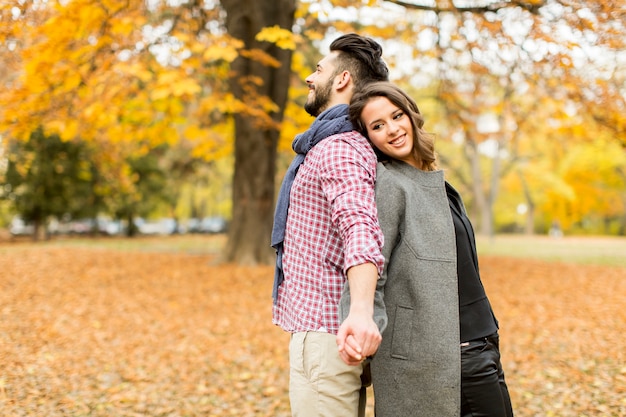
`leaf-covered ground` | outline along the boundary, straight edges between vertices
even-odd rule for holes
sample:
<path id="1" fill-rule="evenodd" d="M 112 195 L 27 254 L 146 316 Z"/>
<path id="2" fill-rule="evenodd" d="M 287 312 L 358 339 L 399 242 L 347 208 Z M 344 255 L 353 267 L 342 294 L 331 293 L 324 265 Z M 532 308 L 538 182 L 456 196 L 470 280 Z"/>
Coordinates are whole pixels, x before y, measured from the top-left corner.
<path id="1" fill-rule="evenodd" d="M 7 416 L 169 416 L 288 416 L 287 335 L 271 324 L 271 267 L 214 266 L 210 254 L 173 253 L 6 243 L 0 245 L 0 416 Z M 484 282 L 501 324 L 501 340 L 504 365 L 517 416 L 626 416 L 626 268 L 583 266 L 506 258 L 482 257 L 481 262 Z"/>

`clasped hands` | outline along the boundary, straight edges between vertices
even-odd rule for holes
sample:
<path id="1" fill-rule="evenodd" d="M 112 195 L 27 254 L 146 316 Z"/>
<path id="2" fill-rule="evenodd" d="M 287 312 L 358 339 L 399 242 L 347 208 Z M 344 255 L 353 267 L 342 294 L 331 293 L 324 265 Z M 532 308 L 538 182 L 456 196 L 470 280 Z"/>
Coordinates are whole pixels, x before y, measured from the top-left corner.
<path id="1" fill-rule="evenodd" d="M 346 364 L 354 366 L 359 364 L 364 361 L 367 357 L 372 356 L 377 350 L 382 340 L 378 327 L 370 315 L 360 315 L 351 313 L 341 325 L 336 338 L 339 353 L 341 358 Z"/>

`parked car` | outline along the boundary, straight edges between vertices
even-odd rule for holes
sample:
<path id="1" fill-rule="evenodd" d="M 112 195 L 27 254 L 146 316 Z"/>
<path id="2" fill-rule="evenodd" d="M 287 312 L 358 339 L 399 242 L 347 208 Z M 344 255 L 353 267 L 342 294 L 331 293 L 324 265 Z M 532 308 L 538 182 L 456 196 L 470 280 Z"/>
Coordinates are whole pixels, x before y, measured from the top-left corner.
<path id="1" fill-rule="evenodd" d="M 187 223 L 187 228 L 190 233 L 210 233 L 208 234 L 222 233 L 226 232 L 228 228 L 228 223 L 226 219 L 222 217 L 218 216 L 213 216 L 200 219 L 191 218 Z"/>
<path id="2" fill-rule="evenodd" d="M 101 217 L 94 219 L 78 219 L 67 222 L 60 223 L 57 227 L 57 233 L 63 234 L 80 235 L 90 235 L 96 233 L 102 235 L 116 235 L 121 234 L 123 228 L 121 222 Z"/>
<path id="3" fill-rule="evenodd" d="M 11 221 L 9 228 L 9 232 L 14 236 L 20 236 L 33 235 L 34 231 L 34 225 L 26 222 L 19 217 L 14 217 Z"/>
<path id="4" fill-rule="evenodd" d="M 142 218 L 138 218 L 134 220 L 134 222 L 138 229 L 139 233 L 147 235 L 168 235 L 176 233 L 179 231 L 178 224 L 176 220 L 172 218 L 163 218 L 155 220 L 146 220 Z"/>

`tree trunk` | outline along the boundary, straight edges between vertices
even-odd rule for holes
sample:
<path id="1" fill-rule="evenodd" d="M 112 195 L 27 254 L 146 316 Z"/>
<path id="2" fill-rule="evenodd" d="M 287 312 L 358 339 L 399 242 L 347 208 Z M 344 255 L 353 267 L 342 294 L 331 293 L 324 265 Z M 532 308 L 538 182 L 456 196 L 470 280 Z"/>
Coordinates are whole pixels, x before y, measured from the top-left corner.
<path id="1" fill-rule="evenodd" d="M 626 236 L 626 211 L 621 217 L 620 221 L 620 225 L 618 233 L 619 236 Z M 623 196 L 623 201 L 625 207 L 626 205 L 626 194 L 624 195 Z"/>
<path id="2" fill-rule="evenodd" d="M 534 224 L 535 204 L 531 192 L 530 188 L 521 170 L 516 170 L 521 183 L 523 191 L 527 206 L 526 219 L 524 231 L 526 235 L 534 235 Z"/>
<path id="3" fill-rule="evenodd" d="M 483 189 L 483 180 L 480 165 L 480 156 L 476 142 L 468 136 L 464 149 L 466 157 L 470 164 L 472 183 L 472 192 L 474 200 L 474 213 L 473 218 L 478 220 L 478 229 L 480 234 L 488 237 L 492 237 L 491 226 L 491 217 L 489 211 L 489 201 Z"/>
<path id="4" fill-rule="evenodd" d="M 36 218 L 33 222 L 33 231 L 32 240 L 35 241 L 39 241 L 42 233 L 42 223 L 40 219 Z"/>
<path id="5" fill-rule="evenodd" d="M 279 131 L 276 126 L 260 125 L 258 118 L 245 114 L 236 114 L 235 119 L 235 163 L 233 183 L 233 212 L 228 234 L 228 240 L 223 255 L 223 261 L 249 265 L 273 262 L 274 253 L 270 246 L 270 240 L 274 209 L 274 182 Z M 270 115 L 276 124 L 282 121 L 287 98 L 290 77 L 291 51 L 278 48 L 272 44 L 256 41 L 255 36 L 262 28 L 276 25 L 287 30 L 292 29 L 297 0 L 279 0 L 252 2 L 244 0 L 221 0 L 222 5 L 227 14 L 226 27 L 230 35 L 244 42 L 246 49 L 260 49 L 277 59 L 281 65 L 277 69 L 240 56 L 232 64 L 233 75 L 230 84 L 235 97 L 247 104 L 250 92 L 241 85 L 255 76 L 263 82 L 256 85 L 253 95 L 268 96 L 280 109 Z M 250 88 L 252 82 L 245 85 Z"/>
<path id="6" fill-rule="evenodd" d="M 486 208 L 489 226 L 487 231 L 490 238 L 493 238 L 495 234 L 495 211 L 494 207 L 498 196 L 501 168 L 500 152 L 502 139 L 498 138 L 496 141 L 496 150 L 492 160 L 492 164 L 490 189 L 487 198 L 487 208 Z"/>

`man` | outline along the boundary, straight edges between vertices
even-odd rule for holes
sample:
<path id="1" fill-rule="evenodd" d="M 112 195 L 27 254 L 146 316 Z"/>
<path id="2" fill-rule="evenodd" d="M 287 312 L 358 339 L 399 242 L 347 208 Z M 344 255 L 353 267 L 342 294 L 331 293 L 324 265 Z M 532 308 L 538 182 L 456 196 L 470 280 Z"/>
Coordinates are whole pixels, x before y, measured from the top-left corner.
<path id="1" fill-rule="evenodd" d="M 274 293 L 273 322 L 292 334 L 290 344 L 290 401 L 293 416 L 358 416 L 359 402 L 364 359 L 375 353 L 381 341 L 380 329 L 384 327 L 386 318 L 373 319 L 375 287 L 384 263 L 381 251 L 383 239 L 377 218 L 374 193 L 376 157 L 366 138 L 356 132 L 348 120 L 348 105 L 354 91 L 366 83 L 388 79 L 388 69 L 382 58 L 382 47 L 371 39 L 354 34 L 347 34 L 335 40 L 330 46 L 330 52 L 317 65 L 315 72 L 305 79 L 310 89 L 304 109 L 316 118 L 309 129 L 295 138 L 293 145 L 297 155 L 286 174 L 278 199 L 271 244 L 278 251 Z M 351 300 L 349 312 L 343 323 L 339 323 L 338 304 L 346 279 L 350 288 Z"/>

